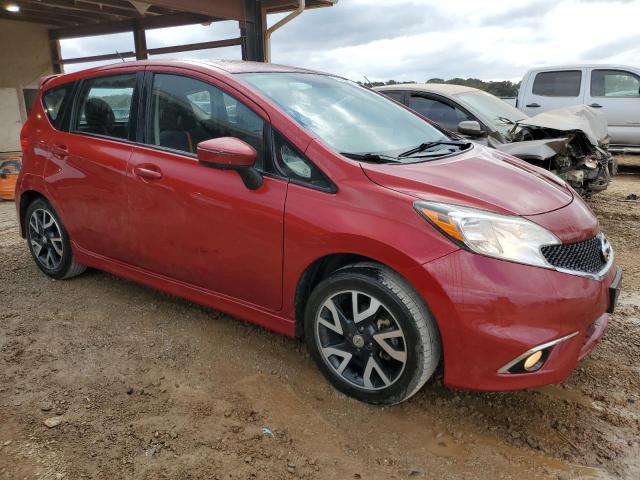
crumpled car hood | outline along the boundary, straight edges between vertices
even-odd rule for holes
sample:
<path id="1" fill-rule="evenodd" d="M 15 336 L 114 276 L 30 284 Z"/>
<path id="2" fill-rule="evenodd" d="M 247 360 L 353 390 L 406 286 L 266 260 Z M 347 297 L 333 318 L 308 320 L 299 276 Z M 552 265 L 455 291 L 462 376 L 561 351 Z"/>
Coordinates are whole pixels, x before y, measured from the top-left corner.
<path id="1" fill-rule="evenodd" d="M 542 161 L 555 155 L 560 154 L 565 152 L 567 148 L 568 138 L 557 138 L 553 139 L 547 139 L 501 144 L 495 144 L 495 148 L 503 152 L 517 157 L 526 161 Z"/>
<path id="2" fill-rule="evenodd" d="M 597 146 L 607 142 L 608 136 L 608 125 L 606 117 L 602 112 L 585 105 L 578 105 L 544 112 L 533 117 L 518 122 L 519 125 L 546 128 L 562 131 L 574 131 L 578 130 L 584 133 L 592 145 Z"/>
<path id="3" fill-rule="evenodd" d="M 559 209 L 572 202 L 573 195 L 564 182 L 551 173 L 489 148 L 477 145 L 471 150 L 449 158 L 402 165 L 361 163 L 364 172 L 371 181 L 385 187 L 422 199 L 468 206 L 505 214 L 520 215 L 535 215 Z"/>

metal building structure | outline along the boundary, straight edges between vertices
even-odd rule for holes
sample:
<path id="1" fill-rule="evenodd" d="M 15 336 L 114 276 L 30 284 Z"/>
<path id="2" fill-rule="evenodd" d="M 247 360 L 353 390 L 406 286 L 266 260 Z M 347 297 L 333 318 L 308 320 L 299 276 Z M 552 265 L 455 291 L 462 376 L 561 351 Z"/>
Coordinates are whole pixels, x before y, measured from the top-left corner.
<path id="1" fill-rule="evenodd" d="M 243 60 L 269 61 L 269 39 L 273 31 L 306 9 L 331 6 L 338 0 L 76 0 L 0 0 L 0 106 L 0 152 L 19 150 L 19 130 L 26 117 L 40 77 L 47 74 L 63 72 L 64 65 L 125 59 L 143 59 L 160 54 L 169 54 L 233 46 L 241 47 Z M 221 21 L 238 21 L 240 34 L 235 38 L 156 48 L 148 48 L 145 33 L 150 29 L 220 22 Z M 124 32 L 132 32 L 134 50 L 75 58 L 63 58 L 61 54 L 60 39 L 107 35 Z M 267 29 L 267 14 L 288 13 L 285 17 Z"/>

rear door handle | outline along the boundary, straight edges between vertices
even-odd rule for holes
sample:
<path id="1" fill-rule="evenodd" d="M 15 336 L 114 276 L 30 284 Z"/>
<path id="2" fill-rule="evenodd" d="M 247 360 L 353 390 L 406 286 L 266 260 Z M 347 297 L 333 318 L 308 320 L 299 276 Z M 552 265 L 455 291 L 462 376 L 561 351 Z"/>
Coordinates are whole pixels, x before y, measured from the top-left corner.
<path id="1" fill-rule="evenodd" d="M 589 105 L 590 107 L 595 108 L 602 108 L 602 105 L 601 105 L 597 103 L 593 103 Z"/>
<path id="2" fill-rule="evenodd" d="M 57 159 L 62 160 L 66 160 L 69 156 L 69 151 L 67 146 L 66 145 L 54 144 L 51 149 L 52 155 Z"/>
<path id="3" fill-rule="evenodd" d="M 540 106 L 539 104 L 535 103 L 530 103 L 532 104 L 527 104 L 526 107 L 529 108 L 539 108 Z"/>
<path id="4" fill-rule="evenodd" d="M 134 173 L 138 176 L 142 178 L 153 180 L 162 179 L 162 173 L 160 169 L 156 166 L 151 164 L 145 164 L 143 165 L 139 165 L 134 168 Z"/>

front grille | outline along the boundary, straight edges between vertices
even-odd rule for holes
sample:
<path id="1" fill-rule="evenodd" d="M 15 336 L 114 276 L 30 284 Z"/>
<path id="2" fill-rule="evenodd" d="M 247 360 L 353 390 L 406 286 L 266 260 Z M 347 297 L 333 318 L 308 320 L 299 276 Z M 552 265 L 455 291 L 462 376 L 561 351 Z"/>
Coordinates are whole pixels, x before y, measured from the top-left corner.
<path id="1" fill-rule="evenodd" d="M 569 270 L 593 274 L 601 271 L 607 262 L 603 253 L 603 245 L 599 235 L 588 240 L 571 244 L 562 244 L 545 246 L 541 248 L 542 253 L 548 262 L 555 267 Z"/>

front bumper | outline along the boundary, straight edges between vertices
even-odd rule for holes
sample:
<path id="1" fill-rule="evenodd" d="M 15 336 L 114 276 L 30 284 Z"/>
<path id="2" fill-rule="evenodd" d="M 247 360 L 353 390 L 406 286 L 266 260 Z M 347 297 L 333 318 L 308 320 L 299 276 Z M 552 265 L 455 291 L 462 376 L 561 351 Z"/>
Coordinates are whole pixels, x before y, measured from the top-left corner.
<path id="1" fill-rule="evenodd" d="M 611 300 L 610 287 L 616 279 L 619 270 L 615 265 L 599 280 L 569 274 L 495 259 L 460 250 L 422 266 L 422 273 L 412 280 L 427 302 L 437 322 L 442 337 L 444 356 L 444 382 L 450 386 L 471 389 L 496 391 L 521 389 L 562 382 L 575 368 L 578 362 L 592 350 L 603 335 L 607 323 Z M 501 373 L 500 369 L 529 350 L 541 345 L 568 336 L 565 340 L 553 345 L 542 368 L 532 373 Z"/>

